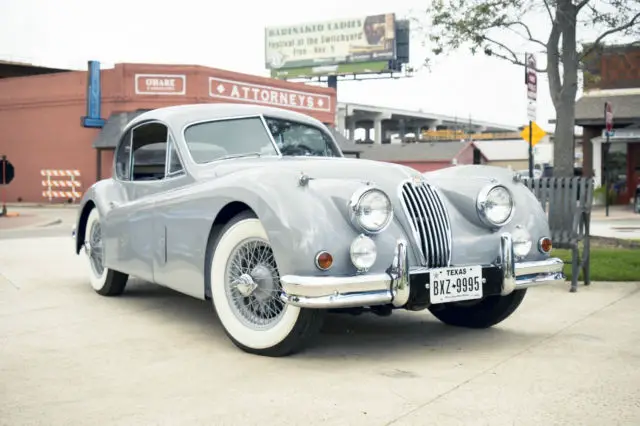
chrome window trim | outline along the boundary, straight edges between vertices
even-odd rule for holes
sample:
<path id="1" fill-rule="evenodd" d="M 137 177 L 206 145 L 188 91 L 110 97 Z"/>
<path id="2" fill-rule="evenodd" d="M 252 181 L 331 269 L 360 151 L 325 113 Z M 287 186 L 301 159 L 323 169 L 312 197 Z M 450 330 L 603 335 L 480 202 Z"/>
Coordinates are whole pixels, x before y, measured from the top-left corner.
<path id="1" fill-rule="evenodd" d="M 171 133 L 168 134 L 167 148 L 167 152 L 165 172 L 165 179 L 170 178 L 178 177 L 186 174 L 186 169 L 179 150 L 176 147 L 176 143 Z M 171 160 L 171 154 L 175 151 L 176 154 L 181 167 L 181 169 L 173 172 L 170 170 Z"/>
<path id="2" fill-rule="evenodd" d="M 138 181 L 132 180 L 133 164 L 133 149 L 132 145 L 133 137 L 133 132 L 138 128 L 150 124 L 162 124 L 167 130 L 167 141 L 164 141 L 168 144 L 168 139 L 173 137 L 170 126 L 161 120 L 157 119 L 150 119 L 148 120 L 142 121 L 126 127 L 122 132 L 123 137 L 121 137 L 114 152 L 113 176 L 114 180 L 121 182 L 146 182 L 144 181 Z M 129 179 L 127 180 L 120 179 L 117 173 L 116 167 L 117 159 L 117 154 L 123 142 L 125 135 L 130 131 L 129 138 L 130 150 L 128 163 L 129 173 Z M 166 152 L 165 153 L 165 179 L 167 176 Z"/>

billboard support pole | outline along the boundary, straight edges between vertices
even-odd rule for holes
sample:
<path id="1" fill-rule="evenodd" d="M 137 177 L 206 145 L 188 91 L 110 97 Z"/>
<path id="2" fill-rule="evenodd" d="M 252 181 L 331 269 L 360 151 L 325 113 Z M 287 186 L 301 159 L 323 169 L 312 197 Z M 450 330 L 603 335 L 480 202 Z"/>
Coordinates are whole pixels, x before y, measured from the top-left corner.
<path id="1" fill-rule="evenodd" d="M 329 75 L 327 79 L 327 83 L 329 88 L 333 88 L 337 93 L 337 76 L 335 75 Z"/>
<path id="2" fill-rule="evenodd" d="M 336 93 L 336 103 L 337 105 L 337 88 L 338 82 L 337 75 L 330 75 L 328 76 L 327 77 L 327 86 L 330 88 L 334 89 Z M 336 105 L 334 120 L 336 125 L 337 125 L 338 121 L 338 109 Z"/>

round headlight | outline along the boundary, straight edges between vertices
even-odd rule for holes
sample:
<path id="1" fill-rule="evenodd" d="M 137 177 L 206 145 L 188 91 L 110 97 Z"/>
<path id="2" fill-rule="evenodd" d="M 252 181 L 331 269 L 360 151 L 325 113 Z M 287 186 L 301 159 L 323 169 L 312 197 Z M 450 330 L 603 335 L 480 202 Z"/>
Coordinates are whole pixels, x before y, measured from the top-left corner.
<path id="1" fill-rule="evenodd" d="M 512 233 L 512 237 L 513 249 L 515 255 L 519 257 L 524 257 L 529 254 L 532 247 L 532 242 L 531 237 L 528 231 L 522 226 L 518 225 Z"/>
<path id="2" fill-rule="evenodd" d="M 375 243 L 370 237 L 361 234 L 354 239 L 350 247 L 350 255 L 353 265 L 359 270 L 368 270 L 375 262 L 377 255 L 377 251 Z"/>
<path id="3" fill-rule="evenodd" d="M 486 188 L 481 191 L 477 200 L 477 207 L 480 218 L 485 223 L 491 226 L 503 226 L 511 219 L 514 207 L 513 199 L 510 192 L 506 187 L 499 185 L 495 185 Z"/>
<path id="4" fill-rule="evenodd" d="M 350 201 L 350 207 L 351 219 L 354 224 L 369 233 L 378 233 L 385 229 L 389 224 L 393 217 L 393 210 L 391 202 L 389 198 L 383 191 L 373 188 L 367 188 L 355 192 Z"/>

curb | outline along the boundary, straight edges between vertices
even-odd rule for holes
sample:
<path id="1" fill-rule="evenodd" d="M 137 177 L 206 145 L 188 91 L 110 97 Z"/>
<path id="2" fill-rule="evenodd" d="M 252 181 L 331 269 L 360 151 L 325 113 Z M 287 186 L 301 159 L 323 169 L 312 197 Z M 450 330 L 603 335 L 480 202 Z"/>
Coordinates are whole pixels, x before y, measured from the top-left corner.
<path id="1" fill-rule="evenodd" d="M 64 209 L 77 209 L 79 206 L 79 204 L 56 204 L 34 203 L 6 203 L 7 209 L 14 208 L 41 208 Z"/>

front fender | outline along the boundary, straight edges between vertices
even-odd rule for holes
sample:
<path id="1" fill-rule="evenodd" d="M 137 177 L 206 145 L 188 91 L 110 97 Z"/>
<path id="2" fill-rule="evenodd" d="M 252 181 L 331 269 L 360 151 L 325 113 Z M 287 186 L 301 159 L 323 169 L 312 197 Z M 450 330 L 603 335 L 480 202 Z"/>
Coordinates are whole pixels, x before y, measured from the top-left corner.
<path id="1" fill-rule="evenodd" d="M 537 242 L 543 237 L 550 237 L 548 221 L 545 213 L 535 196 L 523 183 L 515 179 L 513 171 L 500 167 L 475 165 L 453 167 L 425 174 L 428 181 L 438 187 L 445 199 L 451 217 L 453 246 L 452 263 L 480 263 L 493 262 L 499 254 L 499 240 L 501 234 L 507 232 L 511 233 L 520 225 L 530 233 L 533 244 L 531 251 L 523 260 L 542 260 L 550 256 L 537 251 Z M 514 214 L 509 224 L 497 229 L 491 229 L 480 220 L 476 204 L 478 195 L 482 188 L 495 184 L 502 184 L 512 192 L 515 208 Z"/>
<path id="2" fill-rule="evenodd" d="M 236 201 L 244 203 L 256 213 L 266 230 L 281 274 L 348 275 L 357 273 L 350 259 L 349 248 L 353 240 L 360 233 L 351 223 L 348 213 L 348 202 L 354 192 L 365 184 L 358 180 L 332 179 L 322 178 L 309 180 L 307 184 L 300 184 L 299 176 L 293 173 L 254 171 L 249 171 L 239 180 L 237 175 L 221 177 L 206 184 L 207 192 L 220 197 L 216 202 L 216 211 L 220 211 L 226 204 Z M 378 257 L 370 272 L 384 272 L 391 264 L 397 238 L 407 238 L 400 224 L 396 218 L 385 231 L 372 237 L 377 244 Z M 315 267 L 315 255 L 322 250 L 330 252 L 335 260 L 330 271 L 322 271 Z"/>

